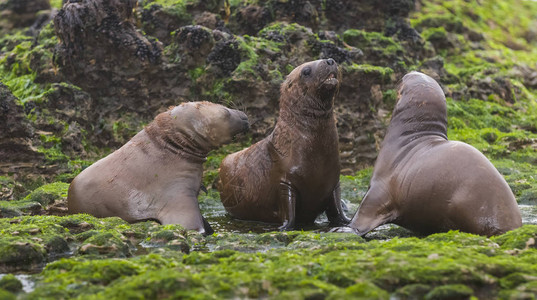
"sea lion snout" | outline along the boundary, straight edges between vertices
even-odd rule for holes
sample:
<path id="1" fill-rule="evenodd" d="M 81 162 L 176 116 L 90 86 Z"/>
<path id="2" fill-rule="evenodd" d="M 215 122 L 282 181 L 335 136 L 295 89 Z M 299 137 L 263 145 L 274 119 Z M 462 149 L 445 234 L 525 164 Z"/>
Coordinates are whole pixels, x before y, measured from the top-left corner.
<path id="1" fill-rule="evenodd" d="M 237 129 L 233 131 L 236 132 L 232 135 L 235 135 L 249 131 L 250 127 L 250 125 L 248 117 L 244 112 L 236 110 L 230 110 L 231 112 L 232 117 L 236 119 L 238 124 L 233 128 Z"/>
<path id="2" fill-rule="evenodd" d="M 318 71 L 319 73 L 319 77 L 322 83 L 320 88 L 328 89 L 332 89 L 338 86 L 339 82 L 339 72 L 337 63 L 331 58 L 325 59 L 319 61 Z"/>

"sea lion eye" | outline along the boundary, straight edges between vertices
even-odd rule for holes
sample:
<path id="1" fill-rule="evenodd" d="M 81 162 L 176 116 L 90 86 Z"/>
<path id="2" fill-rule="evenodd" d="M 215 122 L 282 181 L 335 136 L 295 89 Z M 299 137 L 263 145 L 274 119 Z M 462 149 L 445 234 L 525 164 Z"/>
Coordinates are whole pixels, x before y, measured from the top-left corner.
<path id="1" fill-rule="evenodd" d="M 308 76 L 310 75 L 312 70 L 311 69 L 310 67 L 306 67 L 302 70 L 301 74 L 304 76 Z"/>

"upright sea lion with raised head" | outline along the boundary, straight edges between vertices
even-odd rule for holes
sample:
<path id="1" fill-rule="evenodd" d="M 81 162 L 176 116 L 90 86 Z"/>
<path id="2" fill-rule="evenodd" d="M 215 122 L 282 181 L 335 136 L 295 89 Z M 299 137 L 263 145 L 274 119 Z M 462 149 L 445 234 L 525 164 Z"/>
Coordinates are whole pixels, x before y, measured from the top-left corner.
<path id="1" fill-rule="evenodd" d="M 98 161 L 79 174 L 71 183 L 68 193 L 68 213 L 86 213 L 99 217 L 117 216 L 129 222 L 133 222 L 151 219 L 157 220 L 162 224 L 179 224 L 190 230 L 208 233 L 213 231 L 201 215 L 197 198 L 201 184 L 202 174 L 202 165 L 209 151 L 231 141 L 233 136 L 249 129 L 248 117 L 242 112 L 209 102 L 190 102 L 184 103 L 158 115 L 154 120 L 122 147 L 106 157 Z"/>
<path id="2" fill-rule="evenodd" d="M 282 224 L 281 230 L 292 229 L 296 223 L 312 223 L 322 212 L 326 212 L 330 222 L 335 225 L 342 225 L 348 223 L 341 206 L 339 183 L 340 165 L 339 161 L 338 138 L 335 119 L 333 113 L 334 99 L 339 88 L 339 76 L 338 67 L 333 59 L 323 59 L 303 64 L 292 71 L 281 86 L 280 109 L 279 117 L 273 131 L 269 136 L 248 148 L 230 155 L 223 160 L 220 169 L 220 180 L 219 189 L 222 201 L 228 213 L 239 219 Z"/>
<path id="3" fill-rule="evenodd" d="M 415 71 L 405 75 L 399 88 L 399 98 L 393 111 L 392 118 L 375 165 L 369 189 L 349 226 L 360 235 L 364 235 L 378 226 L 387 223 L 393 223 L 424 234 L 454 230 L 489 236 L 503 233 L 521 226 L 521 215 L 514 196 L 505 180 L 483 154 L 469 144 L 447 140 L 447 108 L 444 93 L 436 81 L 427 75 Z"/>

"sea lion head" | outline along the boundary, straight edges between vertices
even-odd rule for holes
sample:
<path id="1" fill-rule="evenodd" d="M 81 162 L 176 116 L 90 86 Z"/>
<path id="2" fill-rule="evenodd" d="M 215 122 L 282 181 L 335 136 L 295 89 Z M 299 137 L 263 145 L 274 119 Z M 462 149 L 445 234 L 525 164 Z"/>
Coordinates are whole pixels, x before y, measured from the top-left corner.
<path id="1" fill-rule="evenodd" d="M 429 76 L 419 72 L 414 72 L 409 73 L 404 76 L 398 90 L 398 99 L 394 111 L 394 115 L 401 111 L 411 108 L 415 109 L 414 114 L 420 114 L 437 115 L 441 118 L 443 116 L 447 116 L 447 110 L 446 99 L 443 90 L 435 80 Z"/>
<path id="2" fill-rule="evenodd" d="M 240 111 L 228 108 L 222 105 L 204 101 L 205 102 L 187 102 L 175 107 L 169 111 L 171 118 L 174 123 L 174 128 L 181 131 L 186 136 L 191 139 L 194 139 L 199 146 L 208 150 L 212 150 L 230 142 L 237 134 L 245 132 L 249 130 L 249 123 L 247 115 Z"/>
<path id="3" fill-rule="evenodd" d="M 334 99 L 339 87 L 341 76 L 338 70 L 338 65 L 332 58 L 308 62 L 303 64 L 296 68 L 288 75 L 281 88 L 282 99 L 286 99 L 292 105 L 297 105 L 301 107 L 305 104 L 316 110 L 321 110 L 326 111 L 332 108 Z"/>
<path id="4" fill-rule="evenodd" d="M 414 138 L 419 136 L 431 134 L 441 136 L 447 139 L 447 108 L 446 99 L 443 90 L 434 79 L 420 72 L 410 72 L 404 76 L 398 89 L 398 99 L 393 112 L 389 130 L 396 126 L 403 135 L 410 135 Z"/>

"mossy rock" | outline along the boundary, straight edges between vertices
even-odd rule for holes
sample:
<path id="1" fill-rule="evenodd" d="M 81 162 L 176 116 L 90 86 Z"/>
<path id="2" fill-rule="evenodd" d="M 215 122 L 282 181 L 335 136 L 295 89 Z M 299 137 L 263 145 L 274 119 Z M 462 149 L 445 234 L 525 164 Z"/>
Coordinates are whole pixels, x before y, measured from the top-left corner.
<path id="1" fill-rule="evenodd" d="M 398 289 L 395 293 L 396 296 L 402 299 L 410 300 L 414 300 L 423 299 L 427 293 L 429 293 L 432 289 L 433 288 L 429 285 L 422 284 L 416 283 L 418 284 L 410 284 Z"/>
<path id="2" fill-rule="evenodd" d="M 65 200 L 67 196 L 67 192 L 69 187 L 69 184 L 61 182 L 57 182 L 42 186 L 37 189 L 33 191 L 27 196 L 23 199 L 26 201 L 32 201 L 40 203 L 42 206 L 46 206 L 58 200 Z"/>
<path id="3" fill-rule="evenodd" d="M 16 296 L 12 293 L 4 289 L 0 288 L 0 299 L 7 300 L 15 300 L 16 298 Z"/>
<path id="4" fill-rule="evenodd" d="M 393 69 L 386 67 L 375 66 L 366 64 L 349 64 L 343 66 L 345 72 L 355 74 L 369 81 L 381 83 L 390 83 L 392 80 L 392 76 L 394 73 Z"/>
<path id="5" fill-rule="evenodd" d="M 519 228 L 508 232 L 500 236 L 492 237 L 492 240 L 499 244 L 502 249 L 525 249 L 529 247 L 535 248 L 537 239 L 537 225 L 525 225 Z"/>
<path id="6" fill-rule="evenodd" d="M 528 282 L 532 282 L 537 281 L 537 277 L 526 274 L 519 272 L 509 274 L 500 280 L 500 286 L 505 289 L 514 289 L 521 285 L 526 283 Z"/>
<path id="7" fill-rule="evenodd" d="M 361 282 L 348 287 L 346 289 L 331 293 L 327 299 L 381 299 L 390 299 L 390 294 L 386 291 L 381 289 L 372 283 L 370 282 Z"/>
<path id="8" fill-rule="evenodd" d="M 100 232 L 91 236 L 82 242 L 81 246 L 79 246 L 77 252 L 81 255 L 101 256 L 110 257 L 127 257 L 132 255 L 131 248 L 133 247 L 129 241 L 125 237 L 118 233 L 110 232 Z"/>
<path id="9" fill-rule="evenodd" d="M 473 294 L 473 290 L 469 287 L 463 284 L 455 284 L 453 285 L 448 285 L 440 286 L 435 288 L 426 295 L 424 299 L 428 300 L 461 299 L 469 299 Z"/>
<path id="10" fill-rule="evenodd" d="M 9 292 L 13 293 L 17 293 L 21 291 L 23 287 L 21 282 L 12 274 L 7 274 L 0 278 L 0 290 L 2 289 Z M 4 299 L 1 297 L 0 295 L 0 299 Z"/>
<path id="11" fill-rule="evenodd" d="M 9 242 L 3 239 L 0 243 L 0 273 L 9 273 L 19 271 L 32 271 L 44 264 L 46 260 L 46 250 L 39 244 L 31 242 L 25 242 L 17 241 Z"/>

